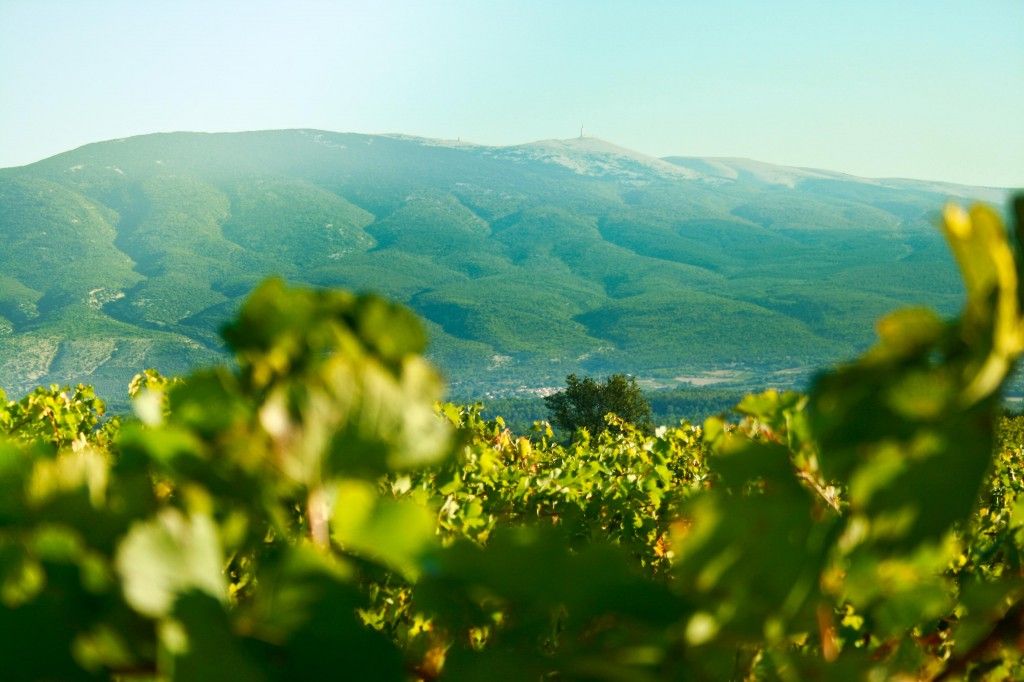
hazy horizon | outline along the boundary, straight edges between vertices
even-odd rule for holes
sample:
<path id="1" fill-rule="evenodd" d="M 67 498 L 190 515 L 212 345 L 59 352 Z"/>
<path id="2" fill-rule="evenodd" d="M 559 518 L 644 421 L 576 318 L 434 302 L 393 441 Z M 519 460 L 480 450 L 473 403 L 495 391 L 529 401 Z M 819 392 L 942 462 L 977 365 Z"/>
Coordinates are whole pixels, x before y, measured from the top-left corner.
<path id="1" fill-rule="evenodd" d="M 335 134 L 348 134 L 430 140 L 436 142 L 458 144 L 470 147 L 506 148 L 528 145 L 547 141 L 570 142 L 581 136 L 560 138 L 551 137 L 534 139 L 498 145 L 488 144 L 460 138 L 441 138 L 416 135 L 396 131 L 378 132 L 371 132 L 303 127 L 244 130 L 164 130 L 88 142 L 27 163 L 13 166 L 0 166 L 0 170 L 15 169 L 27 166 L 92 145 L 139 137 L 154 135 L 194 134 L 202 135 L 237 134 L 286 131 L 311 131 Z M 775 166 L 840 173 L 867 180 L 906 180 L 943 183 L 999 190 L 1016 190 L 1017 186 L 984 185 L 975 183 L 965 183 L 940 179 L 903 176 L 862 176 L 847 172 L 845 169 L 780 164 L 767 159 L 755 159 L 748 157 L 704 155 L 698 156 L 683 154 L 668 154 L 658 156 L 619 145 L 616 141 L 588 134 L 584 131 L 583 139 L 601 141 L 626 150 L 642 153 L 655 159 L 675 158 L 693 158 L 715 160 L 745 160 Z"/>
<path id="2" fill-rule="evenodd" d="M 93 142 L 164 131 L 218 132 L 300 128 L 466 140 L 493 146 L 576 137 L 582 123 L 585 133 L 652 156 L 739 157 L 788 166 L 820 168 L 873 178 L 909 178 L 998 187 L 1024 187 L 1024 86 L 1024 51 L 1017 35 L 1024 22 L 1024 4 L 1007 0 L 991 2 L 901 3 L 898 7 L 878 0 L 847 6 L 791 0 L 769 6 L 741 1 L 702 7 L 693 3 L 467 3 L 237 2 L 163 4 L 0 0 L 0 145 L 0 167 L 21 166 Z"/>

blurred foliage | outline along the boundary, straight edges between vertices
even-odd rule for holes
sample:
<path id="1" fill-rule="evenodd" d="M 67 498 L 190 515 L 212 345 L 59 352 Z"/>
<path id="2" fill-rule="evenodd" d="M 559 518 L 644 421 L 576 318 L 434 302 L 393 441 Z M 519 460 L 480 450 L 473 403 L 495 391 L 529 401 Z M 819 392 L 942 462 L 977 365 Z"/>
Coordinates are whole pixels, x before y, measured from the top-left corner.
<path id="1" fill-rule="evenodd" d="M 950 207 L 944 229 L 964 276 L 968 301 L 960 318 L 946 323 L 924 309 L 895 312 L 878 322 L 878 344 L 857 361 L 820 374 L 807 394 L 771 391 L 745 396 L 734 409 L 742 418 L 646 429 L 614 416 L 564 446 L 543 421 L 521 436 L 475 407 L 439 403 L 442 381 L 422 357 L 425 333 L 412 313 L 379 298 L 265 282 L 252 294 L 224 335 L 237 361 L 172 381 L 148 370 L 131 382 L 137 419 L 104 421 L 104 405 L 87 386 L 41 388 L 14 402 L 0 393 L 0 647 L 5 679 L 262 680 L 332 677 L 381 680 L 928 679 L 1010 680 L 1023 678 L 1024 417 L 1001 414 L 1001 389 L 1022 346 L 1018 256 L 993 211 Z"/>

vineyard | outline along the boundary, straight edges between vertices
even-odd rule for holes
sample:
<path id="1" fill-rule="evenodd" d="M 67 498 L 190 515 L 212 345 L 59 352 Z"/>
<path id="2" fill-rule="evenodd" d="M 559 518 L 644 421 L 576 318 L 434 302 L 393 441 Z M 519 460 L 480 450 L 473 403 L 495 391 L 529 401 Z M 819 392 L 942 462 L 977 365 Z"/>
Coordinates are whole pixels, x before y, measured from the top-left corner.
<path id="1" fill-rule="evenodd" d="M 947 322 L 923 307 L 894 312 L 877 322 L 878 342 L 858 360 L 819 373 L 806 394 L 771 391 L 746 396 L 735 409 L 743 418 L 659 426 L 651 434 L 609 414 L 605 430 L 559 441 L 543 421 L 521 435 L 482 415 L 482 407 L 442 403 L 443 381 L 423 356 L 427 336 L 415 314 L 383 299 L 267 281 L 254 291 L 223 335 L 235 361 L 174 379 L 146 370 L 132 381 L 133 418 L 109 417 L 91 387 L 42 387 L 17 400 L 0 396 L 0 651 L 5 679 L 234 680 L 356 679 L 361 680 L 1024 680 L 1024 418 L 1003 416 L 1002 390 L 1024 345 L 1024 260 L 994 210 L 946 208 L 942 226 L 968 292 L 959 318 Z M 1024 201 L 1018 201 L 1018 234 L 1023 229 Z"/>

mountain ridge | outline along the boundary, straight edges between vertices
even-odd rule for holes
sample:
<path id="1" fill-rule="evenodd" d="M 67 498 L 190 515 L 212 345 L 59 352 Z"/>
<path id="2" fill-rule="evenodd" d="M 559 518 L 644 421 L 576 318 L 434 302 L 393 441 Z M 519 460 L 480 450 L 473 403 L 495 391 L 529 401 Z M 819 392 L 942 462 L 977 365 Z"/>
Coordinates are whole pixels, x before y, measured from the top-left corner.
<path id="1" fill-rule="evenodd" d="M 401 133 L 364 133 L 335 131 L 313 128 L 281 128 L 271 129 L 213 132 L 184 130 L 152 132 L 92 142 L 21 165 L 0 167 L 0 172 L 23 169 L 96 146 L 154 137 L 183 135 L 200 136 L 245 135 L 268 133 L 295 133 L 355 136 L 369 138 L 384 138 L 413 142 L 424 145 L 451 148 L 502 150 L 539 147 L 551 144 L 572 148 L 574 142 L 581 141 L 587 144 L 598 143 L 595 151 L 626 156 L 643 157 L 647 159 L 671 163 L 675 161 L 732 164 L 750 164 L 767 168 L 806 172 L 816 175 L 847 178 L 855 181 L 889 183 L 909 183 L 940 186 L 952 190 L 959 188 L 964 191 L 963 196 L 975 196 L 978 190 L 1006 194 L 1020 188 L 967 183 L 963 183 L 899 176 L 865 176 L 838 170 L 807 166 L 798 166 L 778 163 L 740 156 L 693 156 L 678 154 L 658 156 L 632 149 L 598 137 L 591 136 L 560 138 L 545 138 L 523 143 L 496 145 L 459 139 L 437 138 Z"/>
<path id="2" fill-rule="evenodd" d="M 406 303 L 424 318 L 432 339 L 431 353 L 460 395 L 555 386 L 565 373 L 627 371 L 654 383 L 672 385 L 676 378 L 726 372 L 737 381 L 801 376 L 800 368 L 848 356 L 871 341 L 867 330 L 878 315 L 900 304 L 927 304 L 954 311 L 961 286 L 932 219 L 945 200 L 964 196 L 1001 201 L 1008 191 L 908 180 L 878 180 L 736 159 L 646 156 L 591 137 L 502 146 L 298 129 L 239 133 L 160 133 L 86 145 L 28 165 L 0 170 L 0 239 L 9 247 L 0 256 L 0 386 L 17 392 L 39 382 L 91 381 L 109 395 L 121 392 L 129 372 L 151 365 L 174 374 L 221 355 L 218 328 L 261 277 L 276 274 L 298 283 L 376 291 Z"/>

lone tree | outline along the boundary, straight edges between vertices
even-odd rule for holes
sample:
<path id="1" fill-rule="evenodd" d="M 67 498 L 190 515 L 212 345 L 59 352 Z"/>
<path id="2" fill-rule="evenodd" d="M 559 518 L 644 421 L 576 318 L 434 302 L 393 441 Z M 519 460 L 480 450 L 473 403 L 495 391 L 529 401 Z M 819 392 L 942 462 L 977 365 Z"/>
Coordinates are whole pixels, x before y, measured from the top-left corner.
<path id="1" fill-rule="evenodd" d="M 608 377 L 604 383 L 600 383 L 589 377 L 580 378 L 573 374 L 566 376 L 566 388 L 562 391 L 545 397 L 544 401 L 550 413 L 552 423 L 571 434 L 581 427 L 585 427 L 591 434 L 597 434 L 606 429 L 605 414 L 612 413 L 645 431 L 649 431 L 651 427 L 651 407 L 641 391 L 635 379 L 624 374 L 614 374 Z"/>

